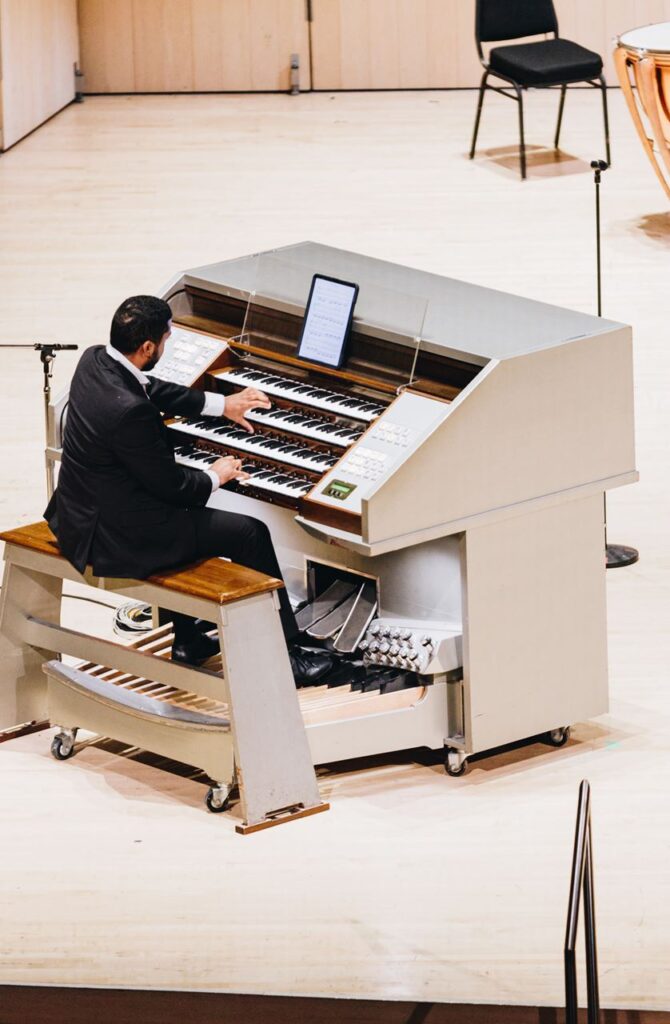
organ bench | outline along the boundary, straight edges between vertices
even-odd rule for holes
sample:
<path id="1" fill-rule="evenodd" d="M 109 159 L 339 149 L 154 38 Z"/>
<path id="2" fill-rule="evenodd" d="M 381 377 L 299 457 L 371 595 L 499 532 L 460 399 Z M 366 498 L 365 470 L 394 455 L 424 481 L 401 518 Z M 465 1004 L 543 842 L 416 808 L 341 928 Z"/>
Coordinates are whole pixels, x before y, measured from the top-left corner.
<path id="1" fill-rule="evenodd" d="M 59 725 L 51 751 L 61 760 L 71 755 L 77 728 L 84 728 L 201 768 L 215 781 L 206 798 L 210 810 L 224 810 L 235 778 L 239 787 L 243 821 L 236 831 L 244 833 L 329 809 L 320 797 L 279 617 L 276 593 L 282 581 L 216 558 L 140 580 L 103 578 L 79 574 L 62 555 L 46 523 L 41 522 L 4 532 L 5 565 L 0 606 L 0 730 L 13 735 L 26 723 Z M 168 624 L 132 644 L 121 644 L 60 625 L 63 580 L 72 580 L 216 623 L 221 645 L 220 668 L 192 668 L 169 660 L 171 638 Z"/>

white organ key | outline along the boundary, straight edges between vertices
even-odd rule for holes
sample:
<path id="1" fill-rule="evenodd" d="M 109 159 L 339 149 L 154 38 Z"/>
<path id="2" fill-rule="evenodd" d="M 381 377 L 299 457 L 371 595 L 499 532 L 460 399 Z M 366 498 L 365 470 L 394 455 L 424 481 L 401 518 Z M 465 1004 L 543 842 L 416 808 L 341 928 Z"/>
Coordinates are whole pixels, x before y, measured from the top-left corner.
<path id="1" fill-rule="evenodd" d="M 313 486 L 312 482 L 306 481 L 298 485 L 297 481 L 291 483 L 287 483 L 272 478 L 281 475 L 272 471 L 266 471 L 251 473 L 248 480 L 239 482 L 239 487 L 245 487 L 252 486 L 258 489 L 281 494 L 293 499 L 301 497 L 309 493 Z"/>
<path id="2" fill-rule="evenodd" d="M 325 454 L 300 452 L 300 444 L 274 440 L 261 433 L 250 434 L 234 425 L 223 424 L 218 420 L 212 420 L 212 426 L 203 426 L 198 422 L 181 421 L 170 424 L 170 428 L 180 432 L 203 438 L 234 449 L 313 471 L 322 474 L 334 466 L 338 458 Z"/>
<path id="3" fill-rule="evenodd" d="M 249 368 L 232 370 L 218 375 L 220 379 L 245 387 L 252 386 L 271 396 L 287 398 L 302 404 L 367 422 L 374 420 L 384 411 L 384 407 L 377 402 L 353 397 L 331 391 L 272 373 Z"/>

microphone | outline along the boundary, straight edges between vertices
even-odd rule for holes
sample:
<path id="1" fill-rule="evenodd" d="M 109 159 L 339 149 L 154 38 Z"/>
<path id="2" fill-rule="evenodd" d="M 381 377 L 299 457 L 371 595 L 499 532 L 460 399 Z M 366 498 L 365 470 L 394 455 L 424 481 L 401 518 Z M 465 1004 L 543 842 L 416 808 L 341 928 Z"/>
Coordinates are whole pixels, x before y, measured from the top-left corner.
<path id="1" fill-rule="evenodd" d="M 33 347 L 37 351 L 51 350 L 52 351 L 77 350 L 79 346 L 75 344 L 45 343 L 35 343 Z"/>

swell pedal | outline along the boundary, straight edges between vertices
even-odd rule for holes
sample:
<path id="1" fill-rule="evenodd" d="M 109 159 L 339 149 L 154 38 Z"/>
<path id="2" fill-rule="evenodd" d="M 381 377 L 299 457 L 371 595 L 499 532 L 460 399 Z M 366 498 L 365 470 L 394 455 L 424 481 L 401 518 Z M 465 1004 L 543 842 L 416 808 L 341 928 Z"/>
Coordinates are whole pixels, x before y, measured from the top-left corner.
<path id="1" fill-rule="evenodd" d="M 334 649 L 341 653 L 351 653 L 356 650 L 371 621 L 377 609 L 376 584 L 372 581 L 366 581 L 359 590 L 354 604 L 348 617 L 334 643 Z"/>
<path id="2" fill-rule="evenodd" d="M 355 584 L 341 580 L 336 580 L 321 594 L 313 601 L 301 608 L 296 614 L 296 620 L 299 631 L 305 631 L 331 613 L 349 597 L 355 592 Z M 316 636 L 316 634 L 310 633 L 310 635 Z"/>
<path id="3" fill-rule="evenodd" d="M 316 639 L 326 639 L 335 635 L 347 621 L 358 599 L 358 595 L 354 587 L 349 596 L 331 612 L 311 625 L 306 631 L 308 635 Z"/>

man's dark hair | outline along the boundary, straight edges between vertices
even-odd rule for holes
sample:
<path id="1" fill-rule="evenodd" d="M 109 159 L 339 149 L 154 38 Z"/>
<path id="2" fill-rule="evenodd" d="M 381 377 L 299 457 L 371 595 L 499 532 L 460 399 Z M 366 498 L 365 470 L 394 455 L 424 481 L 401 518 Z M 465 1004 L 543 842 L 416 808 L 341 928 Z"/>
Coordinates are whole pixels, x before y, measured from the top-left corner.
<path id="1" fill-rule="evenodd" d="M 157 344 L 167 331 L 172 312 L 167 302 L 156 297 L 141 295 L 127 298 L 115 312 L 111 324 L 110 345 L 122 353 L 130 354 L 136 351 L 145 341 L 150 340 Z"/>

